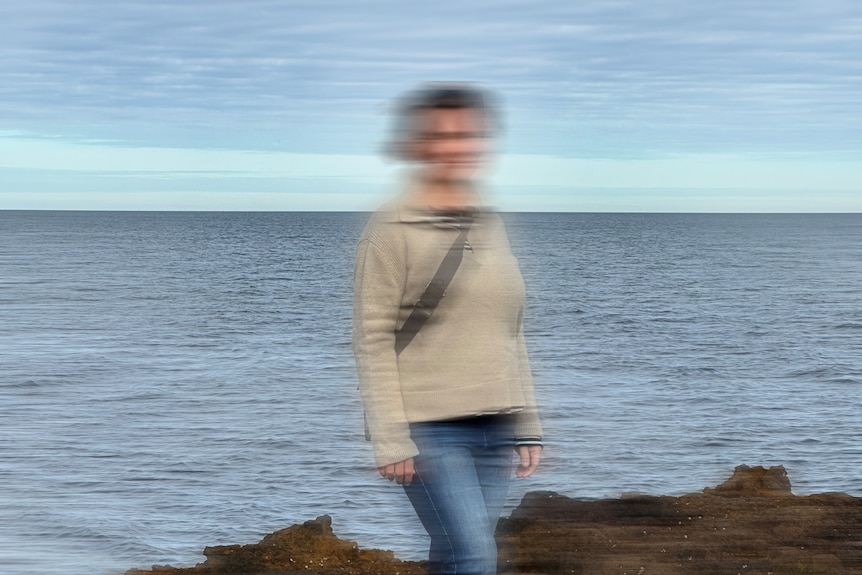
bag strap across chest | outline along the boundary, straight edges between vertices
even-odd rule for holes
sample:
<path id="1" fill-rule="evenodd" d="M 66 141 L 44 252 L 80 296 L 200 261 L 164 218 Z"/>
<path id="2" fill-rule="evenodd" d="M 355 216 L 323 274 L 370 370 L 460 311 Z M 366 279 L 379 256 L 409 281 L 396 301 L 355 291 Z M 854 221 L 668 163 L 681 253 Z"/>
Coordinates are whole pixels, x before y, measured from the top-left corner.
<path id="1" fill-rule="evenodd" d="M 432 279 L 421 296 L 414 305 L 408 318 L 396 334 L 395 348 L 396 354 L 400 354 L 413 339 L 424 324 L 430 317 L 444 295 L 462 261 L 468 233 L 473 221 L 473 217 L 465 219 L 462 223 L 460 232 L 456 239 L 450 247 Z"/>

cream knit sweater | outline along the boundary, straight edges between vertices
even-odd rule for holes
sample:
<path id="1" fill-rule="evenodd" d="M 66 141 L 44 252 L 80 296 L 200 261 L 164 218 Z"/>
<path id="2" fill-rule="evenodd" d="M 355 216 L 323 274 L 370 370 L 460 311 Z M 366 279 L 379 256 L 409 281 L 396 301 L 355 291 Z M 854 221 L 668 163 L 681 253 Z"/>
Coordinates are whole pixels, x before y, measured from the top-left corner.
<path id="1" fill-rule="evenodd" d="M 397 462 L 419 454 L 410 437 L 409 423 L 460 418 L 491 413 L 517 412 L 516 437 L 541 438 L 542 432 L 537 413 L 523 333 L 524 285 L 499 215 L 481 210 L 471 226 L 463 260 L 438 307 L 404 351 L 397 356 L 394 349 L 396 329 L 402 325 L 457 236 L 460 220 L 412 206 L 405 195 L 385 205 L 372 216 L 359 241 L 355 265 L 353 347 L 360 379 L 360 386 L 377 467 Z"/>

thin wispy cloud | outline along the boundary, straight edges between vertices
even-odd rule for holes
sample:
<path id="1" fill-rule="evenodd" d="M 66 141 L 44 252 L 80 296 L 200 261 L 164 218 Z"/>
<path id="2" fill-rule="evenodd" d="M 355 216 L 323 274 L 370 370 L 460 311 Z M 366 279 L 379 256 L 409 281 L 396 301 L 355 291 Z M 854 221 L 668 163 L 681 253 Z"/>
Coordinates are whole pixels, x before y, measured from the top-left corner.
<path id="1" fill-rule="evenodd" d="M 34 0 L 0 7 L 0 131 L 33 140 L 59 137 L 69 141 L 110 143 L 117 146 L 244 150 L 320 154 L 374 154 L 385 131 L 392 98 L 419 82 L 431 80 L 473 80 L 500 92 L 506 107 L 506 152 L 571 158 L 642 159 L 691 154 L 729 154 L 773 158 L 800 156 L 851 160 L 862 155 L 862 7 L 856 0 L 776 0 L 709 3 L 678 0 L 557 2 L 441 1 L 430 7 L 401 2 L 160 1 Z"/>

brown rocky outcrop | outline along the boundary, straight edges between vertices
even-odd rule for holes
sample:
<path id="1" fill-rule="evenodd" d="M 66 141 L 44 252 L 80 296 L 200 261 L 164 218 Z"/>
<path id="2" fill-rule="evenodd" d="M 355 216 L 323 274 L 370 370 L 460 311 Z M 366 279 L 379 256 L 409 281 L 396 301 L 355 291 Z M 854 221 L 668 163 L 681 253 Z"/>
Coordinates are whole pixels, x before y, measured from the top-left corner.
<path id="1" fill-rule="evenodd" d="M 862 498 L 836 493 L 794 497 L 783 466 L 769 468 L 740 466 L 726 482 L 702 492 L 676 497 L 628 494 L 616 500 L 580 501 L 552 492 L 529 492 L 509 517 L 501 520 L 498 530 L 501 574 L 666 575 L 862 575 Z M 421 563 L 398 561 L 391 552 L 359 549 L 355 543 L 338 539 L 332 532 L 328 516 L 267 535 L 260 543 L 206 548 L 207 561 L 193 568 L 154 567 L 152 571 L 130 570 L 127 575 L 323 575 L 352 574 L 410 575 L 424 573 Z"/>
<path id="2" fill-rule="evenodd" d="M 355 542 L 340 539 L 332 532 L 330 516 L 325 515 L 313 520 L 271 533 L 255 544 L 206 547 L 203 554 L 207 557 L 205 562 L 190 568 L 176 568 L 169 566 L 153 566 L 152 571 L 128 570 L 125 575 L 295 575 L 357 575 L 368 574 L 393 575 L 424 575 L 425 571 L 420 563 L 400 561 L 389 551 L 360 549 Z"/>

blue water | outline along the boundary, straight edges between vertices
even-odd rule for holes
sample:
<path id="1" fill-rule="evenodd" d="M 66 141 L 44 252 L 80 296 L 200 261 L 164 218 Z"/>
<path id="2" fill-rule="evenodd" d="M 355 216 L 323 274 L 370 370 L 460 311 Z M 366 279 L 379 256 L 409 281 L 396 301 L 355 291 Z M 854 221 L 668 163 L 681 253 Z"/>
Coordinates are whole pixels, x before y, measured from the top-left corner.
<path id="1" fill-rule="evenodd" d="M 353 247 L 366 215 L 341 213 L 188 213 L 0 212 L 0 572 L 17 574 L 110 574 L 157 564 L 194 565 L 207 545 L 257 542 L 265 533 L 329 513 L 336 533 L 366 546 L 392 549 L 401 558 L 422 558 L 426 542 L 402 493 L 376 476 L 364 440 L 349 339 Z M 739 465 L 786 465 L 795 494 L 835 491 L 862 494 L 862 215 L 509 214 L 507 220 L 529 291 L 527 333 L 548 442 L 540 473 L 513 486 L 510 508 L 529 490 L 550 489 L 578 498 L 615 497 L 626 491 L 677 495 L 720 483 Z"/>

